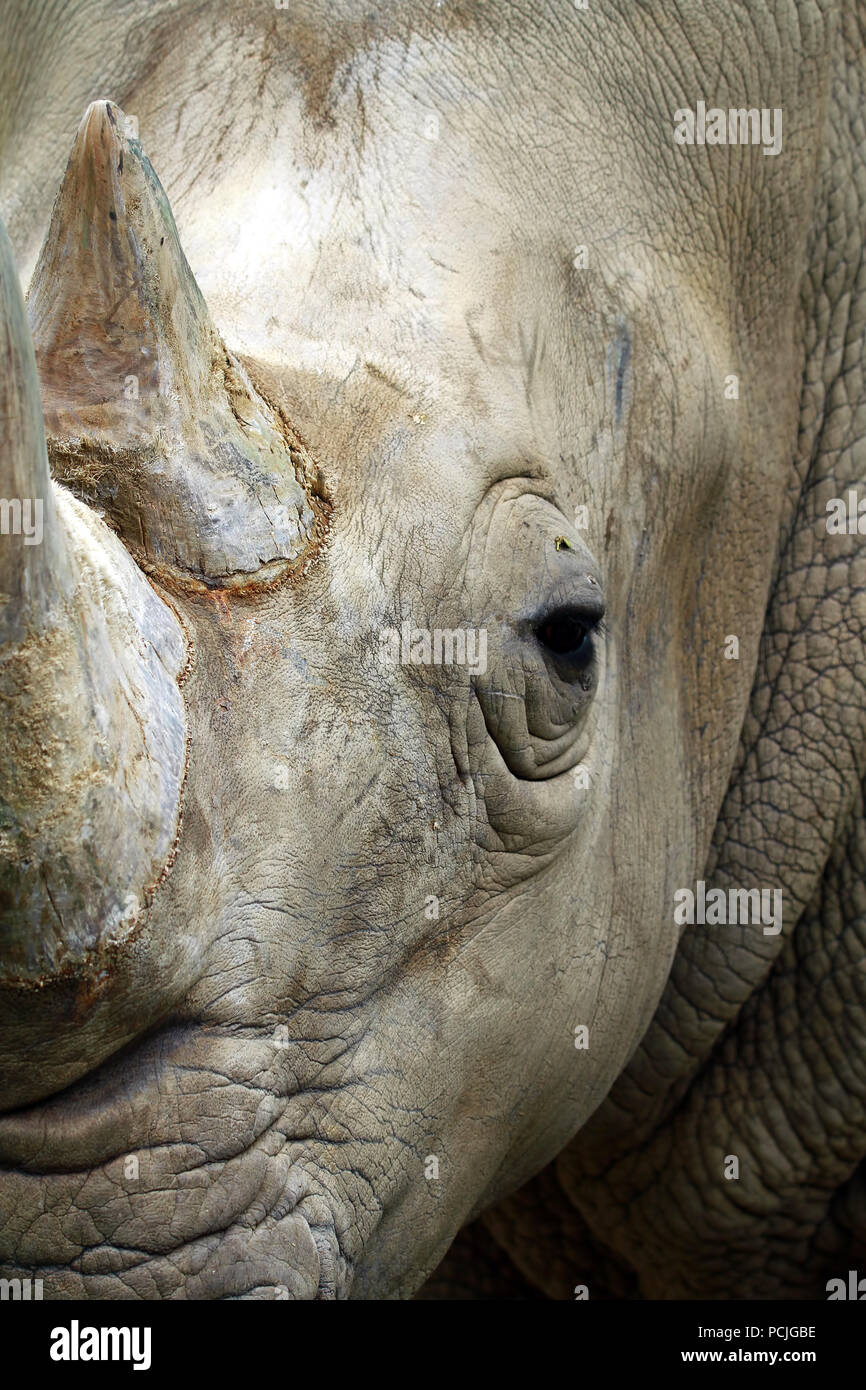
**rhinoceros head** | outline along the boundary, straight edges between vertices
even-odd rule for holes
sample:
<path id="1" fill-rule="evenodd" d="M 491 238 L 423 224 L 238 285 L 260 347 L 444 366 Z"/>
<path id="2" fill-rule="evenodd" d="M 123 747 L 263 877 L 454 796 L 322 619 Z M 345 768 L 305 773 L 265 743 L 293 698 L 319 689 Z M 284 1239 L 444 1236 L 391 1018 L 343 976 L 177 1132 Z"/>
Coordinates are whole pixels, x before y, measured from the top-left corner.
<path id="1" fill-rule="evenodd" d="M 632 1054 L 658 1002 L 678 939 L 672 896 L 704 864 L 747 703 L 773 554 L 754 539 L 782 505 L 783 475 L 765 464 L 791 432 L 797 400 L 747 424 L 725 401 L 737 293 L 716 271 L 700 286 L 635 234 L 605 260 L 605 236 L 627 219 L 614 171 L 598 171 L 577 226 L 515 178 L 492 199 L 498 156 L 489 127 L 463 150 L 415 141 L 435 170 L 387 207 L 363 192 L 365 160 L 400 169 L 403 133 L 379 121 L 379 153 L 357 150 L 351 213 L 309 190 L 278 141 L 248 174 L 202 175 L 181 225 L 210 309 L 185 257 L 165 193 L 119 108 L 99 100 L 81 123 L 24 309 L 8 244 L 3 245 L 3 487 L 35 525 L 3 539 L 0 688 L 9 743 L 2 768 L 0 1150 L 16 1219 L 15 1267 L 49 1266 L 53 1296 L 328 1297 L 411 1294 L 469 1216 L 537 1171 L 581 1128 Z M 755 368 L 780 379 L 788 368 L 787 320 L 767 333 Z M 725 661 L 728 634 L 738 634 L 740 660 Z M 588 274 L 580 242 L 599 257 Z"/>

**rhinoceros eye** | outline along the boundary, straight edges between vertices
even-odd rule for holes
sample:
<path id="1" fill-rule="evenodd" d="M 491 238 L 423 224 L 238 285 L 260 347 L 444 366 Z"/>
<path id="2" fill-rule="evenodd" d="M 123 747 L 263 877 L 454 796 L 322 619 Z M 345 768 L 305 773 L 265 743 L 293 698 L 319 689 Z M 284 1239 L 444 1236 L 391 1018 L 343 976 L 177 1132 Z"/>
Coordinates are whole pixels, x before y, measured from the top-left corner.
<path id="1" fill-rule="evenodd" d="M 569 675 L 569 668 L 576 675 L 589 669 L 593 662 L 595 654 L 594 635 L 601 629 L 601 614 L 572 607 L 561 607 L 545 615 L 534 627 L 535 636 L 546 653 L 552 658 L 558 674 L 566 680 Z"/>

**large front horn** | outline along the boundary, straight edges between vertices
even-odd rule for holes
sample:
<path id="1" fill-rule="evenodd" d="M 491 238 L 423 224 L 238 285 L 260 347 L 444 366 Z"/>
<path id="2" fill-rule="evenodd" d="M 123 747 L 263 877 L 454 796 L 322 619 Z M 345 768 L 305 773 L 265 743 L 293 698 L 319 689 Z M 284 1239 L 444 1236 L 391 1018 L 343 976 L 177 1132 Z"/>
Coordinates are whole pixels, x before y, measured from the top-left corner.
<path id="1" fill-rule="evenodd" d="M 141 921 L 152 889 L 170 861 L 177 829 L 185 760 L 186 725 L 178 680 L 187 662 L 187 644 L 180 625 L 106 526 L 49 476 L 36 364 L 15 264 L 5 231 L 0 223 L 0 783 L 0 983 L 38 984 L 85 966 L 110 964 L 112 951 Z"/>
<path id="2" fill-rule="evenodd" d="M 54 475 L 101 508 L 140 562 L 176 579 L 226 588 L 296 567 L 310 550 L 317 518 L 298 477 L 314 473 L 300 440 L 256 392 L 243 368 L 222 343 L 181 248 L 166 196 L 138 141 L 126 133 L 126 120 L 119 108 L 105 101 L 91 104 L 78 131 L 28 297 Z"/>

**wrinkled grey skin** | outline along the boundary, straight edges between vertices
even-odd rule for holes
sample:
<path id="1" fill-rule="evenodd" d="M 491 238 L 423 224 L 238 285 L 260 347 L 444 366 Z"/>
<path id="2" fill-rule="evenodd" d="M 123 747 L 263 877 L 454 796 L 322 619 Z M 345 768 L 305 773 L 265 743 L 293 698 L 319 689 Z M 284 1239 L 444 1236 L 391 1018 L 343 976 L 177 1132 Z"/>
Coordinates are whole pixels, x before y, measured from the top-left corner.
<path id="1" fill-rule="evenodd" d="M 6 3 L 0 12 L 14 39 L 0 62 L 0 207 L 27 283 L 75 131 L 88 102 L 107 96 L 138 118 L 142 142 L 170 198 L 186 254 L 222 335 L 267 399 L 285 410 L 317 460 L 332 507 L 327 545 L 302 579 L 250 597 L 171 596 L 195 651 L 183 692 L 190 738 L 178 849 L 144 924 L 101 979 L 50 982 L 36 999 L 5 991 L 0 1039 L 0 1262 L 3 1274 L 41 1274 L 47 1297 L 412 1297 L 477 1214 L 523 1278 L 549 1295 L 704 1297 L 823 1297 L 824 1281 L 865 1251 L 864 1100 L 863 564 L 858 536 L 826 534 L 825 502 L 863 481 L 864 202 L 862 6 L 682 4 L 358 3 Z M 584 603 L 590 574 L 607 604 L 592 688 L 574 701 L 540 654 L 531 619 L 552 603 Z M 784 150 L 677 147 L 672 112 L 698 102 L 783 109 Z M 718 886 L 781 888 L 785 928 L 676 926 L 672 894 L 702 878 Z M 489 670 L 381 665 L 378 632 L 407 618 L 417 627 L 486 627 Z M 491 1293 L 459 1259 L 462 1235 L 428 1294 Z M 539 776 L 543 732 L 557 725 L 563 747 Z"/>

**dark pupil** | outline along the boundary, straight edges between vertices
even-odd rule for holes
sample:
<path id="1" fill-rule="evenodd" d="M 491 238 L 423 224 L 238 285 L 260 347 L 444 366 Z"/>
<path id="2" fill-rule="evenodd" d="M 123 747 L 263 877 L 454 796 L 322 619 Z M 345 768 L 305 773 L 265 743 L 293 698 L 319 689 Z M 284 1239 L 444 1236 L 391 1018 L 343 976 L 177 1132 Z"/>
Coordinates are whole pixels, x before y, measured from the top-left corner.
<path id="1" fill-rule="evenodd" d="M 577 617 L 570 615 L 561 615 L 547 619 L 537 630 L 537 635 L 542 644 L 555 654 L 563 655 L 576 652 L 582 645 L 587 635 L 587 627 Z"/>

